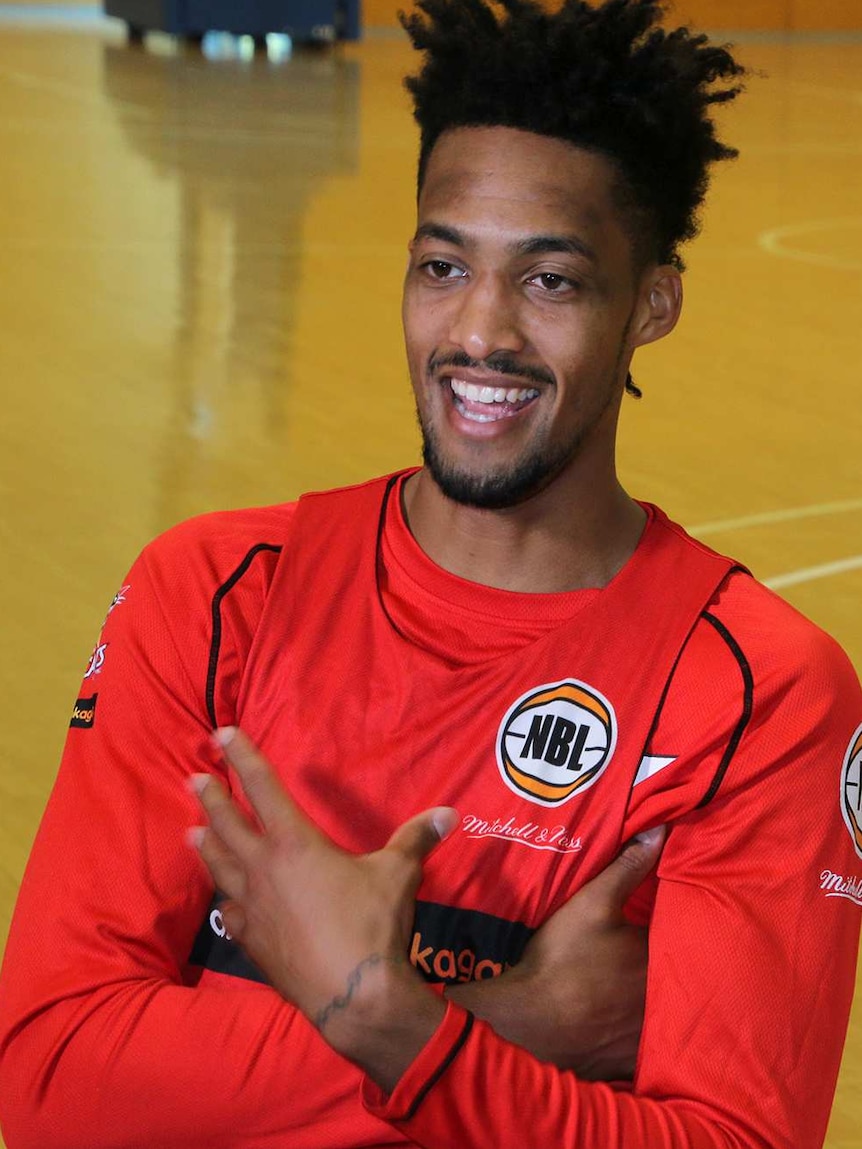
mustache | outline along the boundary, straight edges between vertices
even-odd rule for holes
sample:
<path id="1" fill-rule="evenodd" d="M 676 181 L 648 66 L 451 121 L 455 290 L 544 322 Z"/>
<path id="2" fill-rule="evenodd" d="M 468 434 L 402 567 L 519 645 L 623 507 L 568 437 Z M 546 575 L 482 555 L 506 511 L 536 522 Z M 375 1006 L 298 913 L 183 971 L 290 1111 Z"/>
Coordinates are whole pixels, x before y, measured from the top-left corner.
<path id="1" fill-rule="evenodd" d="M 534 383 L 551 386 L 555 386 L 556 382 L 554 375 L 549 371 L 543 368 L 520 363 L 507 352 L 495 352 L 483 360 L 475 360 L 463 352 L 453 352 L 449 354 L 432 354 L 428 362 L 428 370 L 430 374 L 435 374 L 446 368 L 464 368 L 479 371 L 486 370 Z"/>

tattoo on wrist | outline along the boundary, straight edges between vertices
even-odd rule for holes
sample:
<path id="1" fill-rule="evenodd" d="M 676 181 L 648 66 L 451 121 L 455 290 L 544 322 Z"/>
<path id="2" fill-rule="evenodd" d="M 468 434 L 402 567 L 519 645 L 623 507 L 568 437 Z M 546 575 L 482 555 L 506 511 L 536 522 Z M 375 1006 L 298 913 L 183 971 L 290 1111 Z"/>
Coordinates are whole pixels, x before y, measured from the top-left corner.
<path id="1" fill-rule="evenodd" d="M 314 1016 L 313 1023 L 321 1033 L 334 1014 L 347 1008 L 361 983 L 366 970 L 378 965 L 385 960 L 380 954 L 374 953 L 358 964 L 348 975 L 346 989 L 344 993 L 335 997 Z"/>

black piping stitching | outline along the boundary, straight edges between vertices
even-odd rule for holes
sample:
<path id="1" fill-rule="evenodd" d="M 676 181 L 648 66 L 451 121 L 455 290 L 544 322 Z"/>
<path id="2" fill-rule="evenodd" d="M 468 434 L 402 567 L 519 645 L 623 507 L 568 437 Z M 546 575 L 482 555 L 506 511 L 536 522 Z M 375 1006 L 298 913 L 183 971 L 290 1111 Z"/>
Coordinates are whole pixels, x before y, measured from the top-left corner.
<path id="1" fill-rule="evenodd" d="M 381 588 L 381 572 L 383 568 L 382 544 L 389 504 L 392 492 L 398 482 L 406 472 L 399 472 L 389 478 L 384 491 L 379 515 L 375 547 L 375 588 L 379 604 L 384 616 L 397 634 L 403 639 L 407 640 L 406 636 L 398 626 L 387 608 Z"/>
<path id="2" fill-rule="evenodd" d="M 704 797 L 696 808 L 701 809 L 712 801 L 719 788 L 752 715 L 754 683 L 753 676 L 750 666 L 739 645 L 724 625 L 714 616 L 705 612 L 703 618 L 712 625 L 717 632 L 724 640 L 737 662 L 742 676 L 744 687 L 743 709 L 741 717 L 732 734 L 712 782 Z"/>
<path id="3" fill-rule="evenodd" d="M 667 698 L 681 659 L 686 650 L 697 623 L 695 623 L 678 652 L 661 694 L 648 735 L 641 753 L 641 762 L 647 752 L 657 731 Z M 736 564 L 727 571 L 720 586 L 724 586 L 724 581 L 732 574 L 736 572 L 748 573 L 746 569 L 740 565 Z M 712 618 L 707 611 L 703 611 L 698 619 L 703 618 Z"/>
<path id="4" fill-rule="evenodd" d="M 475 1019 L 473 1014 L 468 1011 L 462 1031 L 445 1058 L 417 1094 L 405 1115 L 395 1120 L 407 1122 L 412 1119 L 430 1091 L 434 1087 L 466 1042 L 473 1027 Z"/>
<path id="5" fill-rule="evenodd" d="M 215 688 L 222 633 L 221 608 L 221 601 L 247 571 L 258 553 L 266 551 L 280 554 L 283 547 L 269 544 L 258 544 L 251 549 L 230 577 L 215 592 L 212 602 L 212 637 L 208 665 L 206 685 L 206 706 L 212 727 L 215 728 L 218 724 L 215 708 Z"/>

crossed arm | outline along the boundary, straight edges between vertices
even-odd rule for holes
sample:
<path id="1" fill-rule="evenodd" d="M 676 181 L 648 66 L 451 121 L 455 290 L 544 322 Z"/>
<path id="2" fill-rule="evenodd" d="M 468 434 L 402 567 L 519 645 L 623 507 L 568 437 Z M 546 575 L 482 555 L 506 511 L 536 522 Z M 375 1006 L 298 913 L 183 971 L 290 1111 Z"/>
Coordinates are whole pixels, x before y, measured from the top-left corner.
<path id="1" fill-rule="evenodd" d="M 138 1149 L 143 1144 L 306 1149 L 398 1138 L 435 1149 L 560 1144 L 569 1149 L 813 1149 L 821 1145 L 854 982 L 858 909 L 821 889 L 822 875 L 853 876 L 859 868 L 836 801 L 841 756 L 860 719 L 860 691 L 845 661 L 817 646 L 785 674 L 782 642 L 758 674 L 762 684 L 748 733 L 718 796 L 703 810 L 696 761 L 680 768 L 695 797 L 657 786 L 650 819 L 674 824 L 662 853 L 650 938 L 647 1004 L 633 1092 L 584 1079 L 629 1077 L 643 1000 L 643 936 L 620 930 L 619 906 L 653 862 L 633 847 L 541 928 L 518 966 L 492 982 L 454 987 L 448 995 L 494 1025 L 476 1021 L 466 1039 L 464 1010 L 441 1002 L 409 966 L 389 961 L 363 966 L 346 1010 L 341 1004 L 366 957 L 404 952 L 402 908 L 439 830 L 422 819 L 373 860 L 343 858 L 310 829 L 291 844 L 284 862 L 298 906 L 314 907 L 312 947 L 322 928 L 344 930 L 349 961 L 322 954 L 280 974 L 296 980 L 311 1017 L 325 1011 L 323 1034 L 395 1089 L 358 1103 L 359 1071 L 331 1051 L 301 1013 L 270 988 L 195 967 L 187 959 L 212 891 L 180 832 L 194 815 L 182 785 L 208 725 L 194 677 L 210 651 L 207 617 L 198 600 L 213 587 L 196 569 L 178 583 L 188 549 L 185 529 L 168 541 L 177 554 L 143 556 L 129 577 L 135 600 L 112 613 L 105 632 L 112 658 L 99 686 L 99 724 L 73 732 L 21 889 L 0 990 L 0 1119 L 9 1149 Z M 231 714 L 243 657 L 225 656 L 218 713 Z M 602 1031 L 623 1034 L 616 1064 L 595 1058 Z M 270 835 L 247 827 L 252 857 L 263 865 L 274 849 Z M 354 872 L 369 884 L 377 918 L 357 913 Z M 210 571 L 233 570 L 237 543 L 227 533 Z M 249 616 L 257 619 L 265 587 L 244 582 Z M 349 894 L 339 914 L 327 881 L 337 878 Z M 252 919 L 231 924 L 249 947 L 256 945 Z M 437 1082 L 413 1118 L 404 1119 L 430 1076 Z M 252 755 L 246 775 L 252 794 L 264 768 Z M 251 905 L 241 884 L 231 899 L 245 915 Z M 706 724 L 703 736 L 722 748 L 723 729 Z M 360 918 L 383 926 L 380 936 L 358 932 Z M 634 994 L 615 1013 L 617 986 Z M 204 789 L 206 802 L 221 800 L 217 782 Z M 286 939 L 260 932 L 277 954 Z M 640 855 L 643 868 L 629 881 L 626 868 Z M 242 614 L 236 640 L 255 631 Z M 383 1036 L 394 1046 L 378 1064 Z M 256 888 L 245 869 L 233 875 Z M 235 759 L 242 741 L 224 749 Z"/>
<path id="2" fill-rule="evenodd" d="M 770 998 L 752 999 L 749 978 L 766 987 L 770 974 L 764 954 L 772 936 L 765 923 L 758 931 L 746 869 L 740 869 L 731 901 L 721 886 L 705 901 L 686 890 L 703 888 L 704 877 L 692 861 L 658 901 L 654 920 L 665 984 L 651 980 L 651 1023 L 641 1042 L 639 1082 L 632 1093 L 583 1078 L 609 1076 L 603 1054 L 591 1066 L 589 1045 L 600 1031 L 572 988 L 572 970 L 597 969 L 604 945 L 620 960 L 622 890 L 637 872 L 636 886 L 661 846 L 656 840 L 631 847 L 535 935 L 521 964 L 489 984 L 449 991 L 492 1025 L 470 1024 L 439 1000 L 404 960 L 412 904 L 424 860 L 454 825 L 449 809 L 429 810 L 399 828 L 382 850 L 359 858 L 342 853 L 309 824 L 281 790 L 265 762 L 239 731 L 221 732 L 222 745 L 260 821 L 259 829 L 247 823 L 216 782 L 199 778 L 196 785 L 210 825 L 195 832 L 195 842 L 217 883 L 230 897 L 224 911 L 229 928 L 283 994 L 312 1020 L 331 1047 L 361 1068 L 371 1082 L 362 1093 L 369 1109 L 426 1149 L 463 1149 L 492 1143 L 500 1149 L 555 1143 L 578 1149 L 617 1146 L 638 1149 L 814 1149 L 822 1144 L 824 1103 L 832 1071 L 809 1077 L 816 1055 L 810 1038 L 800 1038 L 800 1027 L 815 1024 L 807 1008 L 781 1016 L 782 1041 L 769 1031 Z M 772 1069 L 773 1049 L 792 1050 L 807 1076 L 784 1076 Z M 737 1036 L 712 1047 L 715 1022 L 742 1008 Z M 625 976 L 592 997 L 594 1021 Z M 686 851 L 690 833 L 701 834 L 698 820 L 677 831 Z M 838 952 L 842 963 L 852 952 L 852 925 Z M 722 967 L 727 953 L 735 953 L 739 977 Z M 713 953 L 704 942 L 709 918 L 715 931 Z M 729 936 L 722 927 L 728 921 L 741 923 L 739 936 Z M 676 950 L 667 951 L 668 921 L 673 921 Z M 673 1081 L 688 1081 L 691 1092 L 670 1092 Z M 847 1002 L 833 1000 L 836 1017 L 846 1016 Z M 572 1065 L 579 1073 L 561 1073 L 554 1063 Z M 760 1106 L 752 1111 L 745 1099 L 757 1094 Z M 530 1059 L 501 1035 L 538 1056 Z"/>
<path id="3" fill-rule="evenodd" d="M 401 826 L 378 852 L 356 857 L 337 848 L 299 812 L 261 755 L 242 732 L 228 727 L 215 735 L 239 778 L 261 826 L 253 827 L 211 775 L 196 775 L 193 782 L 210 824 L 192 831 L 191 838 L 227 901 L 222 910 L 226 927 L 283 996 L 305 1014 L 332 1048 L 362 1068 L 383 1090 L 389 1093 L 443 1020 L 447 1005 L 423 981 L 406 959 L 415 898 L 425 858 L 456 827 L 457 813 L 446 806 L 423 812 Z M 642 1021 L 646 960 L 646 933 L 624 922 L 621 906 L 657 861 L 663 835 L 658 832 L 631 843 L 617 861 L 559 912 L 534 936 L 520 964 L 493 981 L 453 987 L 448 996 L 490 1022 L 496 1031 L 550 1063 L 577 1069 L 582 1079 L 631 1078 Z M 588 971 L 588 980 L 572 978 L 572 968 Z"/>

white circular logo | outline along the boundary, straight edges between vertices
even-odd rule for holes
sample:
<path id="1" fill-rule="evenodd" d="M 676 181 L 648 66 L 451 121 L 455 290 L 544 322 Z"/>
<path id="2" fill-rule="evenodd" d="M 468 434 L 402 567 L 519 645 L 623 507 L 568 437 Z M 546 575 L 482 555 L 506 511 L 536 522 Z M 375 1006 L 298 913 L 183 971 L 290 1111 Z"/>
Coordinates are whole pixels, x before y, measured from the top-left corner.
<path id="1" fill-rule="evenodd" d="M 862 725 L 853 734 L 845 759 L 841 779 L 841 805 L 843 817 L 854 843 L 858 855 L 862 858 Z"/>
<path id="2" fill-rule="evenodd" d="M 616 721 L 612 705 L 595 689 L 575 679 L 539 686 L 522 695 L 507 712 L 500 726 L 497 741 L 497 759 L 502 778 L 512 791 L 534 803 L 550 807 L 561 805 L 594 784 L 609 764 L 616 745 Z"/>

